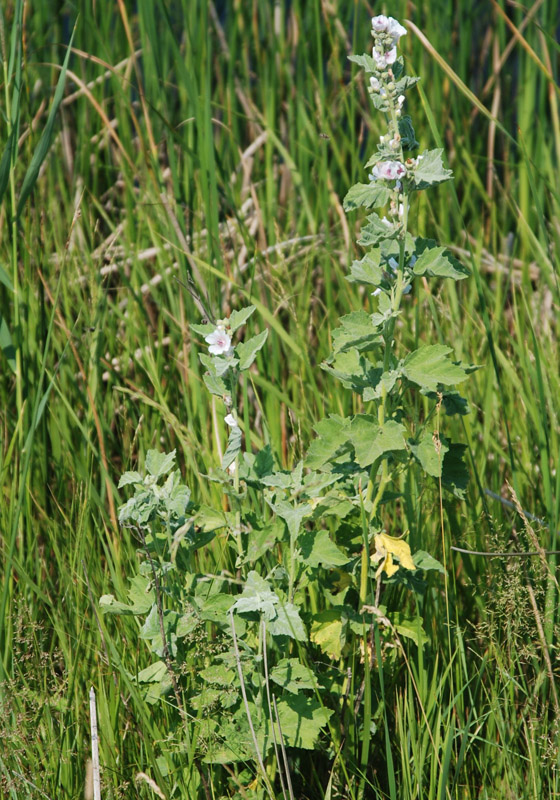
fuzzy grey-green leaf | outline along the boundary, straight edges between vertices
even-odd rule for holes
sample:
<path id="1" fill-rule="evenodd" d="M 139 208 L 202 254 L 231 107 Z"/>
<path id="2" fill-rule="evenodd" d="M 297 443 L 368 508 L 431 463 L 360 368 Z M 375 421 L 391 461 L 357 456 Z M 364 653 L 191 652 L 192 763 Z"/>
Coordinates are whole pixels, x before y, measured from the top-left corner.
<path id="1" fill-rule="evenodd" d="M 450 347 L 439 345 L 426 345 L 411 353 L 405 358 L 402 364 L 402 372 L 408 380 L 429 391 L 437 391 L 438 385 L 453 385 L 459 383 L 465 379 L 466 373 L 462 367 L 452 362 L 447 356 L 453 351 Z"/>
<path id="2" fill-rule="evenodd" d="M 268 335 L 268 329 L 265 329 L 260 333 L 245 342 L 239 343 L 235 349 L 239 360 L 239 370 L 246 370 L 251 366 L 255 359 L 257 354 L 265 343 Z"/>

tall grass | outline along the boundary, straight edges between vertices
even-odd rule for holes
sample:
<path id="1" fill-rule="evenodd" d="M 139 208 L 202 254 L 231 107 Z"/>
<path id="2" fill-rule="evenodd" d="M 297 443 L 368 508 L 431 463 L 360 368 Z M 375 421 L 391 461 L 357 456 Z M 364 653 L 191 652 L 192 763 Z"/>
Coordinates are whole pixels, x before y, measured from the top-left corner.
<path id="1" fill-rule="evenodd" d="M 289 467 L 310 442 L 313 421 L 349 402 L 317 366 L 329 352 L 331 324 L 351 307 L 345 270 L 353 237 L 339 200 L 359 174 L 367 141 L 376 137 L 376 120 L 360 125 L 368 94 L 345 57 L 368 46 L 370 6 L 367 2 L 236 0 L 79 4 L 79 9 L 46 1 L 29 7 L 17 0 L 3 4 L 0 33 L 3 63 L 0 240 L 0 538 L 2 573 L 0 620 L 0 797 L 83 797 L 88 753 L 88 688 L 97 689 L 105 797 L 154 796 L 139 772 L 150 774 L 168 798 L 204 796 L 190 753 L 170 753 L 171 715 L 162 707 L 147 708 L 129 674 L 149 663 L 134 621 L 100 619 L 95 602 L 107 590 L 124 597 L 137 543 L 116 525 L 117 477 L 152 447 L 178 450 L 187 483 L 203 502 L 221 502 L 205 477 L 222 449 L 188 325 L 206 312 L 224 313 L 250 299 L 272 331 L 245 399 L 263 416 L 252 432 L 255 447 L 268 440 Z M 451 627 L 447 627 L 443 583 L 433 580 L 420 605 L 430 641 L 422 650 L 403 642 L 378 657 L 372 752 L 366 784 L 372 798 L 535 798 L 559 796 L 558 709 L 554 686 L 558 640 L 556 556 L 502 559 L 456 553 L 449 545 L 480 551 L 558 549 L 556 532 L 560 529 L 558 285 L 560 139 L 556 0 L 536 2 L 528 9 L 501 1 L 392 3 L 389 13 L 412 22 L 403 50 L 423 81 L 409 102 L 431 121 L 419 134 L 422 147 L 442 143 L 455 174 L 454 185 L 420 201 L 416 230 L 453 247 L 474 276 L 442 294 L 426 286 L 410 302 L 402 319 L 402 338 L 454 341 L 457 358 L 485 365 L 469 381 L 470 416 L 463 418 L 473 474 L 466 504 L 444 503 L 421 486 L 407 487 L 417 500 L 402 509 L 414 543 L 441 556 L 441 524 L 446 536 Z M 335 797 L 337 784 L 302 761 L 296 781 L 302 797 Z M 249 774 L 213 772 L 211 797 L 253 797 Z M 198 552 L 200 572 L 221 570 L 219 548 Z M 515 506 L 539 518 L 531 530 Z M 358 766 L 335 762 L 333 772 L 352 773 Z"/>

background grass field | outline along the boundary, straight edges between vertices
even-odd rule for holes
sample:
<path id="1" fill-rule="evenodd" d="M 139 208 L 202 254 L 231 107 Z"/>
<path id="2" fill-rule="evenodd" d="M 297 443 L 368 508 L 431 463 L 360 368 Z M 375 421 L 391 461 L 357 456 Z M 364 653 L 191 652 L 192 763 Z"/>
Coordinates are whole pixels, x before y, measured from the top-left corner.
<path id="1" fill-rule="evenodd" d="M 427 284 L 407 300 L 398 335 L 411 347 L 419 341 L 452 343 L 457 357 L 483 366 L 465 385 L 471 412 L 454 436 L 467 443 L 472 477 L 466 503 L 445 499 L 443 540 L 438 497 L 415 486 L 406 512 L 413 549 L 421 546 L 448 564 L 449 588 L 437 580 L 423 601 L 429 651 L 409 650 L 410 669 L 385 675 L 387 733 L 379 728 L 372 751 L 371 796 L 398 798 L 559 798 L 558 589 L 555 556 L 497 559 L 451 552 L 450 545 L 483 551 L 556 549 L 560 518 L 559 197 L 560 135 L 557 34 L 560 15 L 558 0 L 458 2 L 436 0 L 372 5 L 361 0 L 194 0 L 25 4 L 6 2 L 1 35 L 4 65 L 2 145 L 18 112 L 19 128 L 11 141 L 14 166 L 7 171 L 0 217 L 0 502 L 0 796 L 8 798 L 82 798 L 89 750 L 88 693 L 91 684 L 98 691 L 104 798 L 154 797 L 147 782 L 133 783 L 139 771 L 155 777 L 166 797 L 191 797 L 180 761 L 166 759 L 166 707 L 147 708 L 123 675 L 150 662 L 133 620 L 108 621 L 96 615 L 97 598 L 108 591 L 124 597 L 137 542 L 116 524 L 118 478 L 151 448 L 177 449 L 185 479 L 199 500 L 220 504 L 220 496 L 205 477 L 225 445 L 187 324 L 202 316 L 184 284 L 190 274 L 221 316 L 251 300 L 270 332 L 246 406 L 255 448 L 268 440 L 288 468 L 311 442 L 313 423 L 329 412 L 351 411 L 349 394 L 319 369 L 339 315 L 357 307 L 356 290 L 343 279 L 354 252 L 357 215 L 344 216 L 340 199 L 358 177 L 379 133 L 362 77 L 346 59 L 370 45 L 369 16 L 383 11 L 410 22 L 402 47 L 409 71 L 423 79 L 407 101 L 422 148 L 444 146 L 456 181 L 420 198 L 412 213 L 411 230 L 447 244 L 473 272 L 460 286 Z M 14 224 L 14 210 L 41 137 L 74 26 L 73 48 L 50 149 Z M 213 775 L 212 797 L 251 797 L 251 776 L 236 781 L 224 772 Z M 301 797 L 325 797 L 326 783 L 303 763 L 294 765 Z M 211 547 L 198 553 L 199 569 L 213 574 L 220 553 Z M 539 519 L 529 527 L 515 509 L 516 503 Z M 446 596 L 450 604 L 451 630 L 446 624 Z"/>

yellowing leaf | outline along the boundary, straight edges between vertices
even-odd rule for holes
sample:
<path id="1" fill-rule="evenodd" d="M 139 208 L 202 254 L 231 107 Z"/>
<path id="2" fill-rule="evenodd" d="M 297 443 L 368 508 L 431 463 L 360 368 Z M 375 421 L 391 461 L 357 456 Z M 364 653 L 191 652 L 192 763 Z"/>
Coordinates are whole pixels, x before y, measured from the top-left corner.
<path id="1" fill-rule="evenodd" d="M 376 548 L 376 552 L 370 557 L 374 564 L 381 562 L 376 574 L 377 578 L 383 570 L 390 578 L 399 568 L 399 566 L 412 570 L 416 569 L 408 543 L 403 539 L 389 536 L 388 534 L 383 533 L 375 535 L 374 539 Z M 393 561 L 393 555 L 400 561 L 399 565 L 395 565 Z"/>

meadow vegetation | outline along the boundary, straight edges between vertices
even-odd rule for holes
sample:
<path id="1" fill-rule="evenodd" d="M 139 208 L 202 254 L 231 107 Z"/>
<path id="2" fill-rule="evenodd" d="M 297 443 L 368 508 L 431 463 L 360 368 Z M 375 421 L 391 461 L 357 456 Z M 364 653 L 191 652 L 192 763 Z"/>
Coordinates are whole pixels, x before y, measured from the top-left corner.
<path id="1" fill-rule="evenodd" d="M 103 798 L 360 798 L 489 800 L 560 797 L 559 596 L 557 557 L 560 520 L 559 188 L 560 147 L 558 1 L 345 3 L 341 0 L 195 0 L 30 4 L 8 0 L 0 12 L 2 143 L 0 162 L 0 790 L 1 798 L 76 798 L 90 795 L 89 688 L 97 694 Z M 408 224 L 413 235 L 436 241 L 466 269 L 459 282 L 418 274 L 392 323 L 400 357 L 425 345 L 448 345 L 453 361 L 480 367 L 466 378 L 450 416 L 439 385 L 402 393 L 411 428 L 403 453 L 414 462 L 415 434 L 428 419 L 430 440 L 462 442 L 470 480 L 420 470 L 399 457 L 355 460 L 368 471 L 391 465 L 393 485 L 375 501 L 344 449 L 317 456 L 321 420 L 373 413 L 330 357 L 341 343 L 340 318 L 379 309 L 370 289 L 347 280 L 367 211 L 342 208 L 349 188 L 368 179 L 364 166 L 387 126 L 370 101 L 369 76 L 347 57 L 371 51 L 371 16 L 386 12 L 407 27 L 398 47 L 408 74 L 422 79 L 405 93 L 420 152 L 440 148 L 455 179 L 414 195 Z M 401 568 L 381 581 L 369 559 L 375 548 L 369 513 L 380 531 L 411 548 L 393 552 Z M 349 480 L 335 494 L 317 478 L 329 461 Z M 232 343 L 238 363 L 219 371 Z"/>

